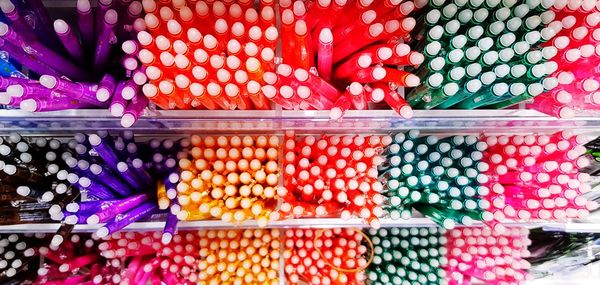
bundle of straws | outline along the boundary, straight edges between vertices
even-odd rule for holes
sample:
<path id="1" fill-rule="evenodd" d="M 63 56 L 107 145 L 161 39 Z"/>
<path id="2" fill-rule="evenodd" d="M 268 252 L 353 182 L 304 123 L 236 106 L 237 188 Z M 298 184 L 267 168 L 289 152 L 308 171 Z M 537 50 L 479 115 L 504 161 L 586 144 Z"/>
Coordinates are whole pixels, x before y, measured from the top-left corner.
<path id="1" fill-rule="evenodd" d="M 199 284 L 220 284 L 229 283 L 237 285 L 246 284 L 266 284 L 275 285 L 280 283 L 279 275 L 280 269 L 280 253 L 282 248 L 279 230 L 251 229 L 244 230 L 220 230 L 198 231 L 200 249 L 197 266 L 198 271 L 197 278 Z"/>
<path id="2" fill-rule="evenodd" d="M 9 235 L 0 235 L 0 251 L 2 255 L 0 258 L 0 281 L 3 284 L 19 284 L 29 282 L 35 277 L 29 274 L 36 270 L 40 261 L 38 255 L 39 248 L 47 241 L 45 234 L 31 235 L 25 235 L 11 234 Z"/>
<path id="3" fill-rule="evenodd" d="M 142 4 L 138 1 L 124 1 L 100 0 L 96 8 L 92 7 L 89 0 L 77 0 L 77 19 L 73 24 L 61 19 L 51 22 L 40 0 L 26 2 L 2 0 L 0 8 L 11 24 L 0 23 L 0 49 L 7 52 L 9 57 L 30 70 L 29 79 L 18 77 L 1 77 L 0 87 L 0 104 L 16 106 L 28 111 L 47 111 L 86 108 L 108 108 L 114 116 L 122 117 L 122 126 L 129 127 L 136 121 L 147 105 L 147 98 L 141 94 L 140 85 L 145 83 L 147 79 L 135 57 L 116 53 L 115 46 L 129 39 L 145 27 L 138 21 L 134 21 L 142 14 Z M 54 31 L 48 31 L 49 27 L 54 27 Z"/>
<path id="4" fill-rule="evenodd" d="M 419 19 L 410 44 L 417 50 L 423 50 L 425 60 L 416 72 L 424 83 L 407 94 L 407 100 L 413 107 L 427 109 L 437 108 L 441 109 L 454 108 L 464 109 L 487 108 L 504 108 L 534 97 L 552 89 L 558 84 L 555 78 L 545 78 L 559 68 L 558 62 L 551 61 L 557 54 L 556 49 L 543 44 L 553 39 L 559 31 L 550 25 L 555 18 L 555 12 L 547 10 L 553 5 L 554 0 L 543 1 L 535 0 L 520 1 L 516 0 L 456 0 L 449 2 L 442 0 L 431 0 L 427 10 Z"/>
<path id="5" fill-rule="evenodd" d="M 106 258 L 107 265 L 103 270 L 116 273 L 113 277 L 106 279 L 109 275 L 105 273 L 101 276 L 93 276 L 95 284 L 149 284 L 159 284 L 163 282 L 170 284 L 195 284 L 198 279 L 198 263 L 200 251 L 197 234 L 189 232 L 178 233 L 173 236 L 173 242 L 167 245 L 161 243 L 162 236 L 160 232 L 135 233 L 128 232 L 112 234 L 101 239 L 98 248 L 102 257 Z"/>
<path id="6" fill-rule="evenodd" d="M 375 255 L 372 263 L 369 267 L 366 272 L 368 279 L 373 285 L 394 284 L 443 284 L 445 272 L 441 267 L 446 263 L 446 249 L 444 246 L 447 240 L 444 236 L 444 230 L 439 230 L 436 228 L 390 228 L 377 230 L 373 229 L 368 230 L 369 237 L 373 243 Z"/>
<path id="7" fill-rule="evenodd" d="M 376 103 L 384 101 L 404 118 L 412 118 L 412 110 L 398 91 L 398 87 L 416 87 L 420 82 L 418 77 L 401 68 L 417 66 L 423 62 L 423 56 L 411 50 L 409 46 L 399 42 L 410 38 L 409 33 L 415 27 L 416 21 L 408 14 L 425 5 L 428 1 L 371 1 L 322 0 L 311 3 L 287 0 L 278 2 L 281 14 L 282 60 L 283 64 L 278 66 L 275 73 L 265 73 L 264 79 L 269 85 L 263 87 L 263 94 L 286 109 L 308 109 L 331 110 L 331 119 L 339 119 L 347 109 L 366 110 L 369 103 Z"/>
<path id="8" fill-rule="evenodd" d="M 390 136 L 370 136 L 352 135 L 342 136 L 330 135 L 297 137 L 293 132 L 288 132 L 285 137 L 284 152 L 284 171 L 283 184 L 285 188 L 281 188 L 280 196 L 283 200 L 278 216 L 283 217 L 318 217 L 333 216 L 348 219 L 354 216 L 358 216 L 377 229 L 380 225 L 379 218 L 384 214 L 381 205 L 384 197 L 380 194 L 382 186 L 377 177 L 377 167 L 383 160 L 379 155 L 382 148 L 390 143 Z"/>
<path id="9" fill-rule="evenodd" d="M 43 246 L 36 248 L 36 252 L 43 259 L 34 261 L 37 263 L 32 269 L 37 268 L 37 277 L 34 284 L 100 284 L 104 282 L 115 281 L 119 281 L 120 277 L 110 266 L 104 267 L 101 265 L 107 261 L 100 255 L 97 242 L 88 235 L 83 235 L 76 234 L 65 237 L 65 241 L 59 247 L 49 246 Z"/>
<path id="10" fill-rule="evenodd" d="M 66 146 L 57 140 L 48 140 L 44 138 L 37 138 L 29 141 L 15 133 L 5 137 L 0 137 L 0 181 L 2 210 L 3 216 L 0 223 L 5 224 L 36 223 L 62 219 L 61 211 L 66 204 L 76 199 L 79 195 L 78 188 L 72 186 L 73 180 L 68 174 L 67 167 L 61 161 L 59 156 L 66 150 Z"/>
<path id="11" fill-rule="evenodd" d="M 203 137 L 195 135 L 191 139 L 191 148 L 178 155 L 181 172 L 178 183 L 172 192 L 177 199 L 173 203 L 177 205 L 174 212 L 180 220 L 193 220 L 216 219 L 232 223 L 240 223 L 248 219 L 255 219 L 259 226 L 266 226 L 274 209 L 278 202 L 279 168 L 278 164 L 280 139 L 276 136 L 235 136 Z"/>
<path id="12" fill-rule="evenodd" d="M 365 276 L 363 271 L 369 264 L 373 256 L 369 257 L 369 248 L 363 244 L 367 241 L 364 234 L 358 229 L 344 229 L 336 228 L 334 229 L 289 229 L 284 232 L 284 246 L 283 255 L 285 263 L 284 271 L 288 282 L 292 284 L 329 284 L 333 285 L 350 284 L 356 285 L 365 283 Z"/>
<path id="13" fill-rule="evenodd" d="M 600 87 L 598 63 L 600 63 L 600 11 L 597 6 L 597 1 L 556 1 L 548 14 L 554 14 L 556 20 L 549 24 L 549 27 L 555 30 L 557 34 L 554 40 L 546 43 L 547 48 L 555 49 L 557 53 L 554 60 L 558 63 L 560 68 L 552 75 L 558 82 L 558 87 L 551 91 L 534 98 L 532 103 L 527 107 L 561 118 L 572 118 L 576 112 L 585 111 L 594 111 L 600 109 Z"/>
<path id="14" fill-rule="evenodd" d="M 563 220 L 567 218 L 584 218 L 588 216 L 590 211 L 598 207 L 597 202 L 589 201 L 581 195 L 591 190 L 588 183 L 591 175 L 578 171 L 590 164 L 587 157 L 579 157 L 586 152 L 582 144 L 590 140 L 586 136 L 573 134 L 569 130 L 548 135 L 534 135 L 488 136 L 484 138 L 489 146 L 484 155 L 485 161 L 489 164 L 488 179 L 485 183 L 491 191 L 487 199 L 492 203 L 490 209 L 496 221 L 509 220 L 528 220 L 532 219 L 553 220 Z"/>
<path id="15" fill-rule="evenodd" d="M 486 199 L 490 189 L 481 184 L 488 181 L 486 174 L 489 167 L 483 160 L 487 144 L 481 141 L 475 136 L 451 136 L 442 138 L 432 135 L 421 137 L 416 129 L 405 133 L 399 133 L 392 136 L 392 142 L 384 151 L 387 160 L 377 168 L 380 170 L 379 178 L 383 186 L 383 193 L 387 199 L 385 208 L 392 219 L 408 219 L 412 217 L 413 208 L 431 218 L 446 229 L 454 228 L 456 223 L 467 225 L 471 225 L 474 220 L 492 220 L 492 215 L 487 211 L 491 204 Z"/>
<path id="16" fill-rule="evenodd" d="M 157 199 L 155 195 L 158 182 L 168 180 L 171 173 L 176 171 L 177 163 L 175 156 L 181 149 L 187 146 L 188 140 L 174 141 L 170 139 L 160 140 L 155 139 L 145 143 L 136 143 L 135 138 L 132 132 L 126 132 L 121 136 L 113 137 L 107 132 L 103 131 L 93 135 L 77 134 L 69 144 L 76 154 L 64 157 L 64 163 L 70 167 L 71 174 L 83 193 L 82 199 L 69 204 L 65 208 L 63 222 L 68 225 L 83 224 L 94 224 L 107 223 L 96 231 L 96 235 L 104 237 L 116 232 L 129 224 L 158 212 Z M 169 241 L 174 233 L 176 224 L 167 223 L 165 230 L 165 241 Z"/>
<path id="17" fill-rule="evenodd" d="M 142 88 L 144 94 L 150 101 L 163 109 L 222 109 L 226 110 L 239 109 L 270 109 L 270 104 L 260 90 L 264 83 L 262 76 L 265 72 L 275 70 L 275 49 L 280 35 L 275 25 L 274 1 L 261 1 L 258 11 L 254 8 L 254 1 L 164 1 L 152 1 L 141 1 L 146 14 L 141 21 L 145 23 L 145 30 L 137 33 L 137 42 L 127 42 L 122 49 L 127 53 L 137 57 L 144 66 L 148 81 Z"/>
<path id="18" fill-rule="evenodd" d="M 446 232 L 447 263 L 444 267 L 448 275 L 449 283 L 453 285 L 468 283 L 475 279 L 480 280 L 488 284 L 498 284 L 515 285 L 522 284 L 528 277 L 527 271 L 530 267 L 530 263 L 526 259 L 530 254 L 527 248 L 531 243 L 528 237 L 529 232 L 527 228 L 511 227 L 502 233 L 485 228 L 470 228 L 454 229 Z"/>

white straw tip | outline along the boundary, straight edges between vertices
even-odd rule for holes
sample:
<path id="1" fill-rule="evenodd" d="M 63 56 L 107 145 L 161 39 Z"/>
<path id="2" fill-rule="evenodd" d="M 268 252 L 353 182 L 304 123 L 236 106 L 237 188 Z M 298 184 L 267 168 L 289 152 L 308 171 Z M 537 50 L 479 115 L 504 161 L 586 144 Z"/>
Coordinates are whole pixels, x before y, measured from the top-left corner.
<path id="1" fill-rule="evenodd" d="M 28 186 L 18 186 L 16 190 L 17 194 L 21 195 L 22 196 L 26 196 L 30 194 L 31 190 Z"/>
<path id="2" fill-rule="evenodd" d="M 106 102 L 110 99 L 111 95 L 109 91 L 108 90 L 104 88 L 101 88 L 96 91 L 96 99 L 101 102 Z"/>
<path id="3" fill-rule="evenodd" d="M 61 19 L 59 19 L 55 21 L 53 25 L 54 27 L 55 32 L 59 34 L 65 34 L 69 31 L 69 27 L 67 23 L 63 20 Z"/>
<path id="4" fill-rule="evenodd" d="M 342 110 L 338 107 L 333 107 L 330 112 L 330 119 L 335 120 L 337 120 L 341 118 L 343 114 Z"/>
<path id="5" fill-rule="evenodd" d="M 409 119 L 413 117 L 414 113 L 413 109 L 409 106 L 404 106 L 400 108 L 399 113 L 401 116 L 402 117 L 406 119 Z"/>
<path id="6" fill-rule="evenodd" d="M 164 233 L 162 236 L 161 240 L 162 244 L 166 245 L 170 243 L 172 239 L 172 234 L 168 233 Z"/>
<path id="7" fill-rule="evenodd" d="M 63 264 L 59 266 L 59 271 L 63 273 L 68 271 L 69 269 L 69 265 L 67 264 Z"/>
<path id="8" fill-rule="evenodd" d="M 0 36 L 3 36 L 7 34 L 9 30 L 9 26 L 6 24 L 2 22 L 0 22 Z"/>
<path id="9" fill-rule="evenodd" d="M 16 7 L 15 6 L 11 1 L 7 0 L 8 1 L 1 1 L 0 4 L 0 9 L 1 9 L 3 13 L 8 14 L 6 13 L 10 13 L 14 11 Z"/>
<path id="10" fill-rule="evenodd" d="M 5 92 L 0 92 L 0 104 L 1 104 L 5 105 L 10 103 L 11 99 L 12 96 Z"/>
<path id="11" fill-rule="evenodd" d="M 123 116 L 125 110 L 123 105 L 119 104 L 114 104 L 110 106 L 109 110 L 112 116 L 116 117 Z"/>
<path id="12" fill-rule="evenodd" d="M 118 14 L 114 9 L 110 9 L 105 13 L 104 20 L 106 24 L 111 25 L 116 25 L 118 21 Z"/>
<path id="13" fill-rule="evenodd" d="M 57 78 L 55 76 L 47 75 L 42 75 L 39 79 L 40 84 L 45 87 L 51 89 L 55 88 L 58 82 Z"/>
<path id="14" fill-rule="evenodd" d="M 109 230 L 107 229 L 109 228 L 103 227 L 99 229 L 98 229 L 95 234 L 100 238 L 103 238 L 108 236 L 109 234 Z"/>
<path id="15" fill-rule="evenodd" d="M 37 109 L 37 102 L 33 99 L 25 99 L 27 100 L 23 100 L 20 104 L 20 109 L 30 112 L 35 112 Z"/>
<path id="16" fill-rule="evenodd" d="M 92 214 L 94 215 L 89 216 L 86 220 L 86 223 L 92 225 L 98 224 L 100 221 L 100 219 L 98 215 Z"/>
<path id="17" fill-rule="evenodd" d="M 569 119 L 573 118 L 575 115 L 575 113 L 573 109 L 566 107 L 565 107 L 560 110 L 558 115 L 559 115 L 560 118 Z"/>
<path id="18" fill-rule="evenodd" d="M 410 57 L 410 59 L 409 59 L 411 63 L 412 64 L 416 66 L 417 66 L 424 62 L 425 58 L 421 53 L 413 53 Z"/>
<path id="19" fill-rule="evenodd" d="M 409 87 L 415 87 L 419 85 L 420 85 L 420 78 L 417 76 L 413 74 L 409 74 L 406 79 L 406 85 Z"/>
<path id="20" fill-rule="evenodd" d="M 373 69 L 372 74 L 373 78 L 377 80 L 381 80 L 385 77 L 387 73 L 385 69 L 380 67 L 377 67 Z"/>
<path id="21" fill-rule="evenodd" d="M 136 121 L 134 116 L 132 114 L 126 113 L 126 115 L 125 113 L 121 119 L 121 125 L 126 128 L 128 128 L 132 126 L 135 122 Z"/>
<path id="22" fill-rule="evenodd" d="M 50 243 L 50 246 L 57 247 L 59 246 L 63 243 L 64 239 L 61 235 L 54 235 Z"/>
<path id="23" fill-rule="evenodd" d="M 62 210 L 60 206 L 56 204 L 54 205 L 52 205 L 48 211 L 51 216 L 58 215 L 61 211 Z"/>
<path id="24" fill-rule="evenodd" d="M 325 44 L 329 44 L 333 42 L 333 36 L 331 31 L 329 28 L 326 28 L 322 29 L 319 35 L 319 41 Z"/>

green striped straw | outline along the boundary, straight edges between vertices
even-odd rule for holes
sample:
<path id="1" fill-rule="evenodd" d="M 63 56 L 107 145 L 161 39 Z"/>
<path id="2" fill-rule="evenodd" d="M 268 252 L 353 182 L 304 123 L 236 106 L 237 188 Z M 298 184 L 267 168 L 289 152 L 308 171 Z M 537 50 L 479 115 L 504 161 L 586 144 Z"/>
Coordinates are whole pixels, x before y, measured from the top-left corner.
<path id="1" fill-rule="evenodd" d="M 426 60 L 415 72 L 424 84 L 407 92 L 408 103 L 414 108 L 429 109 L 459 108 L 464 109 L 491 108 L 504 108 L 531 99 L 539 94 L 539 85 L 543 84 L 544 90 L 551 90 L 554 84 L 544 84 L 544 80 L 557 69 L 556 63 L 550 60 L 556 55 L 556 49 L 552 47 L 541 47 L 542 44 L 553 39 L 557 32 L 546 26 L 554 21 L 554 13 L 548 10 L 549 1 L 487 0 L 430 0 L 428 6 L 421 12 L 412 36 L 412 47 L 424 53 Z"/>
<path id="2" fill-rule="evenodd" d="M 391 219 L 409 219 L 414 209 L 429 217 L 440 225 L 446 228 L 452 228 L 457 224 L 472 224 L 474 220 L 487 220 L 491 218 L 487 209 L 491 206 L 484 198 L 490 191 L 483 185 L 488 182 L 485 173 L 489 168 L 486 162 L 481 161 L 487 145 L 474 136 L 453 136 L 441 138 L 431 135 L 422 137 L 416 129 L 411 131 L 392 135 L 392 142 L 382 153 L 387 160 L 378 167 L 380 181 L 383 185 L 382 194 L 387 198 L 384 208 Z"/>
<path id="3" fill-rule="evenodd" d="M 383 228 L 378 230 L 372 229 L 365 231 L 373 244 L 374 255 L 373 261 L 366 270 L 367 284 L 432 284 L 442 284 L 446 274 L 442 267 L 447 264 L 447 258 L 443 256 L 447 253 L 445 246 L 447 240 L 444 235 L 445 230 L 434 228 Z"/>

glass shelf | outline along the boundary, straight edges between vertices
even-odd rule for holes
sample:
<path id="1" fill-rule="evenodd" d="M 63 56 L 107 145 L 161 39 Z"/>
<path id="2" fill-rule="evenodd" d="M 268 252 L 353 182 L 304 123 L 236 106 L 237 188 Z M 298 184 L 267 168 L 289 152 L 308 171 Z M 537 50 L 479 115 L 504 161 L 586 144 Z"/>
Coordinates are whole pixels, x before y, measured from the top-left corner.
<path id="1" fill-rule="evenodd" d="M 368 224 L 361 219 L 355 219 L 345 220 L 337 218 L 308 218 L 306 219 L 293 219 L 278 221 L 273 221 L 268 224 L 267 228 L 359 228 L 368 227 Z M 218 220 L 208 220 L 204 221 L 180 221 L 177 226 L 178 230 L 223 229 L 248 228 L 258 228 L 256 221 L 249 220 L 239 224 L 226 223 Z M 55 233 L 61 225 L 56 223 L 42 223 L 40 224 L 32 224 L 4 225 L 0 226 L 0 233 Z M 413 218 L 406 220 L 399 220 L 381 219 L 381 226 L 385 228 L 396 227 L 438 227 L 430 218 L 421 218 Z M 165 221 L 136 222 L 123 229 L 125 231 L 162 231 L 165 225 Z M 541 222 L 507 222 L 502 224 L 506 226 L 524 226 L 530 228 L 553 226 L 557 226 L 557 224 L 540 221 Z M 76 225 L 73 232 L 93 232 L 103 225 Z M 483 226 L 482 222 L 476 222 L 471 226 L 478 227 Z M 600 224 L 596 225 L 600 228 Z"/>
<path id="2" fill-rule="evenodd" d="M 508 132 L 530 131 L 533 127 L 538 131 L 554 131 L 558 129 L 595 130 L 600 129 L 600 116 L 581 116 L 568 120 L 560 120 L 535 111 L 514 109 L 515 110 L 421 110 L 415 111 L 415 117 L 409 120 L 403 119 L 391 110 L 348 111 L 342 120 L 337 121 L 329 120 L 329 111 L 284 111 L 278 110 L 260 111 L 165 111 L 147 110 L 142 118 L 130 129 L 139 132 L 181 132 L 204 131 L 215 133 L 237 132 L 258 133 L 277 133 L 286 130 L 295 130 L 309 132 L 386 132 L 396 130 L 418 129 L 435 132 Z M 120 118 L 113 117 L 105 110 L 75 110 L 39 113 L 32 113 L 19 110 L 0 110 L 0 130 L 7 132 L 13 131 L 26 132 L 45 132 L 52 133 L 96 130 L 100 129 L 115 130 L 125 130 L 120 124 Z"/>

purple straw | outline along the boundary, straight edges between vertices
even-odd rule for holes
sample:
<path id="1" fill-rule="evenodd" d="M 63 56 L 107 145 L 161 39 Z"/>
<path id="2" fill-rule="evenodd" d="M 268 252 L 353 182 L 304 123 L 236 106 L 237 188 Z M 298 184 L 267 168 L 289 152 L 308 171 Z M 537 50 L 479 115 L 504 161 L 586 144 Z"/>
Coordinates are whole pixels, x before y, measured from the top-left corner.
<path id="1" fill-rule="evenodd" d="M 130 163 L 131 169 L 135 172 L 138 177 L 144 181 L 152 181 L 152 178 L 149 173 L 145 170 L 143 161 L 142 160 L 138 158 L 134 158 Z"/>
<path id="2" fill-rule="evenodd" d="M 169 213 L 168 212 L 164 230 L 163 231 L 162 240 L 161 240 L 163 244 L 168 244 L 171 242 L 172 238 L 175 233 L 178 221 L 178 220 L 177 216 L 171 213 Z"/>
<path id="3" fill-rule="evenodd" d="M 142 86 L 148 82 L 148 79 L 145 72 L 145 67 L 141 67 L 134 71 L 133 71 L 132 75 L 132 79 L 137 85 Z"/>
<path id="4" fill-rule="evenodd" d="M 110 189 L 106 188 L 105 186 L 90 179 L 86 177 L 81 177 L 78 182 L 79 186 L 80 186 L 88 191 L 88 194 L 103 200 L 111 200 L 116 198 L 115 196 Z"/>
<path id="5" fill-rule="evenodd" d="M 20 108 L 25 111 L 34 112 L 53 111 L 73 109 L 82 109 L 89 108 L 91 105 L 83 103 L 71 98 L 65 97 L 58 98 L 35 98 L 27 99 L 23 100 L 20 104 Z"/>
<path id="6" fill-rule="evenodd" d="M 16 107 L 18 107 L 20 104 L 24 99 L 23 97 L 14 97 L 9 94 L 5 92 L 0 92 L 0 105 L 6 105 Z"/>
<path id="7" fill-rule="evenodd" d="M 141 1 L 132 1 L 126 9 L 127 10 L 125 24 L 128 25 L 132 25 L 135 20 L 141 17 L 143 11 L 143 7 L 141 3 Z"/>
<path id="8" fill-rule="evenodd" d="M 72 82 L 54 76 L 48 75 L 42 75 L 39 80 L 41 85 L 51 90 L 55 90 L 70 97 L 87 103 L 92 104 L 99 106 L 106 106 L 107 104 L 103 102 L 99 102 L 96 98 L 97 85 L 84 83 Z"/>
<path id="9" fill-rule="evenodd" d="M 138 94 L 133 99 L 128 105 L 125 111 L 121 120 L 121 125 L 127 128 L 132 126 L 139 118 L 143 113 L 149 102 L 147 98 L 143 94 Z"/>
<path id="10" fill-rule="evenodd" d="M 39 83 L 38 82 L 34 80 L 21 78 L 13 77 L 6 77 L 0 76 L 0 89 L 2 90 L 6 90 L 6 88 L 12 85 L 21 84 Z"/>
<path id="11" fill-rule="evenodd" d="M 53 34 L 51 28 L 51 20 L 49 16 L 46 8 L 42 2 L 42 0 L 27 0 L 28 5 L 31 9 L 32 15 L 29 17 L 25 16 L 29 22 L 29 26 L 34 30 L 38 38 L 47 46 L 55 49 L 60 48 L 60 44 L 57 39 Z"/>
<path id="12" fill-rule="evenodd" d="M 94 28 L 94 20 L 93 11 L 89 0 L 78 0 L 76 5 L 77 9 L 77 15 L 78 25 L 83 42 L 86 47 L 91 47 L 94 43 L 94 37 L 95 33 Z"/>
<path id="13" fill-rule="evenodd" d="M 100 181 L 107 186 L 108 186 L 114 191 L 124 197 L 131 195 L 131 192 L 129 186 L 121 181 L 121 180 L 108 170 L 103 169 L 99 164 L 93 164 L 90 166 L 90 170 L 98 179 Z"/>
<path id="14" fill-rule="evenodd" d="M 84 57 L 83 50 L 78 38 L 68 24 L 62 19 L 59 19 L 54 22 L 54 29 L 59 39 L 65 48 L 72 58 L 76 59 L 77 61 L 82 62 Z"/>
<path id="15" fill-rule="evenodd" d="M 34 35 L 30 25 L 26 22 L 24 18 L 19 15 L 19 11 L 11 1 L 0 1 L 0 8 L 5 15 L 10 21 L 11 25 L 15 31 L 24 37 L 31 39 L 35 39 L 35 35 Z"/>
<path id="16" fill-rule="evenodd" d="M 147 181 L 138 181 L 141 180 L 132 169 L 130 169 L 128 164 L 124 162 L 119 162 L 117 165 L 118 170 L 121 178 L 126 182 L 134 189 L 140 190 L 144 188 L 145 185 L 147 185 Z"/>
<path id="17" fill-rule="evenodd" d="M 119 216 L 112 221 L 107 224 L 96 231 L 96 235 L 101 238 L 105 237 L 112 233 L 116 232 L 122 229 L 128 225 L 140 219 L 153 213 L 157 208 L 156 204 L 153 202 L 147 202 L 124 214 Z"/>
<path id="18" fill-rule="evenodd" d="M 112 116 L 116 117 L 120 117 L 124 115 L 126 105 L 126 101 L 122 96 L 121 94 L 125 85 L 125 81 L 120 81 L 117 85 L 114 93 L 112 97 L 112 100 L 110 105 L 109 110 Z"/>
<path id="19" fill-rule="evenodd" d="M 6 87 L 6 92 L 10 95 L 14 97 L 23 97 L 44 98 L 42 99 L 51 98 L 57 98 L 66 97 L 61 93 L 54 90 L 51 90 L 45 87 L 40 84 L 36 83 L 22 84 L 17 84 Z"/>
<path id="20" fill-rule="evenodd" d="M 102 200 L 100 201 L 88 201 L 76 203 L 71 203 L 66 205 L 66 211 L 72 213 L 94 213 L 107 208 L 121 201 L 122 200 Z"/>
<path id="21" fill-rule="evenodd" d="M 88 217 L 87 222 L 89 224 L 94 224 L 103 223 L 108 221 L 118 215 L 120 215 L 138 206 L 148 200 L 148 196 L 145 194 L 140 194 L 122 200 L 114 204 L 109 207 L 98 212 Z"/>
<path id="22" fill-rule="evenodd" d="M 114 35 L 114 30 L 118 21 L 118 15 L 116 11 L 112 9 L 109 9 L 104 16 L 104 19 L 102 23 L 102 28 L 101 32 L 98 37 L 97 42 L 94 58 L 94 66 L 95 70 L 99 70 L 104 67 L 107 61 L 113 46 L 117 42 L 117 38 L 115 34 Z"/>
<path id="23" fill-rule="evenodd" d="M 79 80 L 84 80 L 90 77 L 88 73 L 65 58 L 35 40 L 27 41 L 23 38 L 7 25 L 3 23 L 0 23 L 0 37 L 20 48 L 22 53 L 26 53 L 40 60 L 43 60 L 47 65 L 51 66 L 68 77 Z"/>
<path id="24" fill-rule="evenodd" d="M 140 1 L 130 1 L 132 0 L 124 1 L 118 1 L 119 14 L 120 18 L 124 19 L 118 29 L 118 35 L 119 39 L 124 39 L 129 38 L 133 29 L 133 22 L 137 19 L 142 17 L 143 7 Z"/>
<path id="25" fill-rule="evenodd" d="M 110 146 L 100 136 L 96 134 L 89 135 L 89 142 L 93 148 L 107 165 L 116 173 L 118 173 L 117 165 L 119 161 L 118 157 Z"/>
<path id="26" fill-rule="evenodd" d="M 46 74 L 59 75 L 59 73 L 51 67 L 37 58 L 30 55 L 26 53 L 20 48 L 3 39 L 0 38 L 0 49 L 5 51 L 9 53 L 10 57 L 25 66 L 29 69 L 36 73 L 41 74 Z"/>
<path id="27" fill-rule="evenodd" d="M 84 213 L 66 213 L 64 218 L 63 219 L 64 223 L 70 225 L 81 224 L 85 224 L 88 216 Z"/>
<path id="28" fill-rule="evenodd" d="M 98 85 L 98 88 L 96 92 L 96 99 L 101 102 L 106 102 L 111 99 L 114 93 L 116 86 L 116 80 L 112 75 L 108 74 L 106 74 L 102 79 Z"/>
<path id="29" fill-rule="evenodd" d="M 110 9 L 113 3 L 113 0 L 98 0 L 96 12 L 95 27 L 95 33 L 98 37 L 102 32 L 103 23 L 104 21 L 106 12 Z"/>

